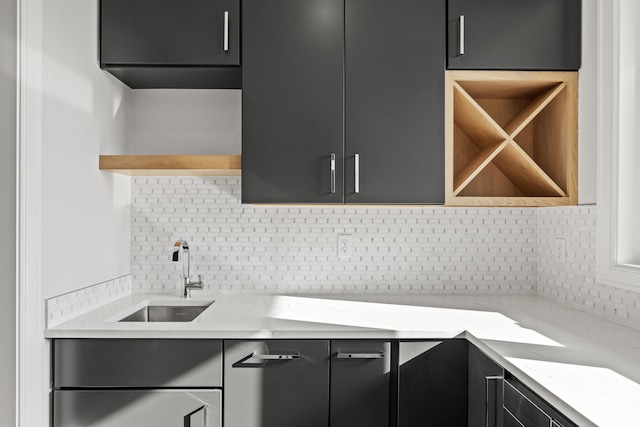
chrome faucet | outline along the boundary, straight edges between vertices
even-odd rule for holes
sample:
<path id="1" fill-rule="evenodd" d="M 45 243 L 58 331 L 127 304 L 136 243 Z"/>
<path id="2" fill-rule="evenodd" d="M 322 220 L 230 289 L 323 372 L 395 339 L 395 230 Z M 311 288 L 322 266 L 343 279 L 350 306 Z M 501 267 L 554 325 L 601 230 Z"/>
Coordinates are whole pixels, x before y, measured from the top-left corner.
<path id="1" fill-rule="evenodd" d="M 183 297 L 186 299 L 190 299 L 191 295 L 191 290 L 195 289 L 198 290 L 202 290 L 204 285 L 202 275 L 198 275 L 198 281 L 191 281 L 190 272 L 190 258 L 189 245 L 187 241 L 182 239 L 174 243 L 173 257 L 172 258 L 173 262 L 179 262 L 182 257 L 183 271 Z M 186 267 L 185 264 L 185 257 L 186 259 Z"/>

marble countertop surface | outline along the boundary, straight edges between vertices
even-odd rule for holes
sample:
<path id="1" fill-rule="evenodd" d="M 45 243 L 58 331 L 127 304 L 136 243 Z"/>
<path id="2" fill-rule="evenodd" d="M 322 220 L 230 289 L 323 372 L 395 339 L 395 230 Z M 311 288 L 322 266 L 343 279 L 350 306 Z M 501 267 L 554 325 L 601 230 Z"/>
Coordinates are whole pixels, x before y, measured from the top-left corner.
<path id="1" fill-rule="evenodd" d="M 182 338 L 265 339 L 321 338 L 334 339 L 444 339 L 458 337 L 467 338 L 580 426 L 640 426 L 640 331 L 534 296 L 443 296 L 395 295 L 197 295 L 189 303 L 170 295 L 133 294 L 58 325 L 49 327 L 45 332 L 46 338 Z M 215 301 L 193 322 L 158 323 L 116 322 L 143 305 L 148 301 L 158 304 L 194 304 Z"/>

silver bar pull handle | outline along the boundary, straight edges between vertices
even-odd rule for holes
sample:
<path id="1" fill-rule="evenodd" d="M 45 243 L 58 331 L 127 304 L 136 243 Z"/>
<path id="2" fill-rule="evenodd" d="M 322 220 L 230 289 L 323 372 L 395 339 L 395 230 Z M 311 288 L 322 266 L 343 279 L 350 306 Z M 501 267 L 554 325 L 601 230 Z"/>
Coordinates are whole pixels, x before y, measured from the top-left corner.
<path id="1" fill-rule="evenodd" d="M 330 159 L 330 166 L 331 178 L 330 189 L 331 193 L 335 193 L 336 191 L 336 157 L 335 153 L 332 153 Z"/>
<path id="2" fill-rule="evenodd" d="M 486 383 L 485 406 L 485 412 L 486 416 L 485 423 L 486 427 L 495 427 L 495 413 L 494 416 L 493 423 L 491 423 L 490 416 L 490 409 L 491 403 L 489 397 L 489 385 L 491 381 L 499 381 L 505 378 L 502 376 L 485 376 Z M 496 401 L 493 404 L 494 408 L 496 405 Z"/>
<path id="3" fill-rule="evenodd" d="M 355 154 L 354 157 L 355 165 L 354 170 L 355 170 L 354 191 L 357 195 L 360 191 L 360 163 L 359 154 Z"/>
<path id="4" fill-rule="evenodd" d="M 385 357 L 385 353 L 383 352 L 360 353 L 345 353 L 337 352 L 337 359 L 381 359 Z"/>
<path id="5" fill-rule="evenodd" d="M 300 359 L 300 355 L 299 353 L 289 354 L 259 354 L 253 353 L 251 357 L 258 360 L 296 360 Z"/>
<path id="6" fill-rule="evenodd" d="M 229 52 L 229 12 L 225 10 L 224 15 L 224 29 L 223 44 L 223 48 L 225 52 Z"/>
<path id="7" fill-rule="evenodd" d="M 465 17 L 464 15 L 460 15 L 459 20 L 459 55 L 464 55 L 465 53 Z"/>

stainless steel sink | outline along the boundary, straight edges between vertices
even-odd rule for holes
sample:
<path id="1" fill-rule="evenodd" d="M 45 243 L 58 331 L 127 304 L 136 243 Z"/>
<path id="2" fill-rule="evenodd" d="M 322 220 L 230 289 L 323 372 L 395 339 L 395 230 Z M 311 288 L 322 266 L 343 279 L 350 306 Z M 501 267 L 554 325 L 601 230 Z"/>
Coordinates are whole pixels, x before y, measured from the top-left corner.
<path id="1" fill-rule="evenodd" d="M 171 305 L 163 304 L 145 306 L 119 320 L 119 322 L 191 322 L 212 304 L 207 302 L 205 305 Z"/>

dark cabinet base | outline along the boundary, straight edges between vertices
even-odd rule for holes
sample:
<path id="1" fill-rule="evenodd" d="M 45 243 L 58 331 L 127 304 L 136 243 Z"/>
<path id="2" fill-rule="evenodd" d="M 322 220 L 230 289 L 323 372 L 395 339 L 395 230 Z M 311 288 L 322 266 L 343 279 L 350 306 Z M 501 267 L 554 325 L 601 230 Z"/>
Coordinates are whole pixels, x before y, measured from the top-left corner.
<path id="1" fill-rule="evenodd" d="M 238 89 L 242 89 L 242 72 L 240 67 L 168 67 L 134 66 L 121 67 L 117 66 L 102 66 L 105 70 L 120 80 L 132 89 Z"/>

